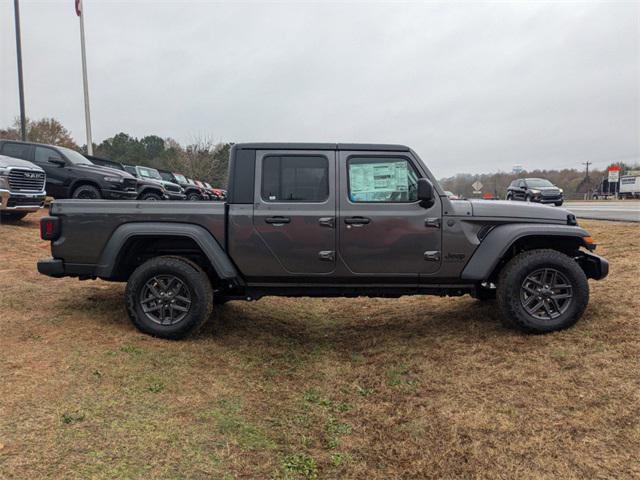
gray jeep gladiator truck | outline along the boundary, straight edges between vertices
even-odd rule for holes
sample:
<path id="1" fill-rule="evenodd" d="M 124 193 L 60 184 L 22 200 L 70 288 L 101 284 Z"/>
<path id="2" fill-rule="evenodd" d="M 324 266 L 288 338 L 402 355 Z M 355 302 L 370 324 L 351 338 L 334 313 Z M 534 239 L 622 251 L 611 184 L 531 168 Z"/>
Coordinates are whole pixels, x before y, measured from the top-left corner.
<path id="1" fill-rule="evenodd" d="M 194 331 L 208 318 L 214 305 L 230 300 L 254 300 L 266 296 L 337 296 L 470 295 L 481 300 L 496 298 L 506 324 L 528 331 L 542 333 L 569 327 L 581 317 L 589 300 L 588 278 L 603 279 L 608 273 L 608 261 L 594 254 L 595 245 L 588 232 L 578 226 L 574 215 L 565 209 L 498 201 L 450 200 L 415 151 L 400 145 L 251 143 L 235 145 L 231 150 L 227 201 L 223 203 L 62 200 L 53 202 L 49 216 L 41 219 L 41 237 L 51 241 L 52 257 L 38 262 L 38 271 L 49 276 L 126 281 L 126 307 L 132 322 L 142 331 L 162 338 L 179 339 Z"/>

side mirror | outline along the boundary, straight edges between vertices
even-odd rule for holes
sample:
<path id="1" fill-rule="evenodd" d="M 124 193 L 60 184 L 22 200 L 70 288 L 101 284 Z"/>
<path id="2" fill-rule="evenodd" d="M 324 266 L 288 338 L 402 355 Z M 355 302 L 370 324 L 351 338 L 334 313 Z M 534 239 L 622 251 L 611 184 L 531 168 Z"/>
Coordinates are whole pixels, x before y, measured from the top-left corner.
<path id="1" fill-rule="evenodd" d="M 48 160 L 48 162 L 54 164 L 59 167 L 63 167 L 66 165 L 65 161 L 57 157 L 49 157 Z"/>
<path id="2" fill-rule="evenodd" d="M 419 199 L 424 207 L 430 207 L 434 202 L 434 188 L 432 184 L 428 179 L 424 178 L 418 179 L 417 191 L 418 201 Z"/>

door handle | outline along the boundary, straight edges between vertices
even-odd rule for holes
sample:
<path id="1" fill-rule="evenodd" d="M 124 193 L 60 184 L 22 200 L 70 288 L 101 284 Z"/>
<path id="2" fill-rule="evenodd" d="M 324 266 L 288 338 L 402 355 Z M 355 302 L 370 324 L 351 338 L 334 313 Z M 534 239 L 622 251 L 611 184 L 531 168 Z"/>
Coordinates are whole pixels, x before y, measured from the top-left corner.
<path id="1" fill-rule="evenodd" d="M 269 224 L 271 224 L 275 226 L 281 226 L 285 224 L 291 223 L 291 219 L 288 217 L 278 216 L 274 216 L 276 217 L 269 217 L 265 218 L 265 222 Z"/>
<path id="2" fill-rule="evenodd" d="M 366 217 L 354 216 L 356 217 L 348 217 L 344 219 L 345 224 L 349 225 L 360 226 L 371 223 L 371 219 Z"/>
<path id="3" fill-rule="evenodd" d="M 335 222 L 334 217 L 322 217 L 318 219 L 318 222 L 320 226 L 325 226 L 330 228 L 334 228 L 335 224 Z"/>

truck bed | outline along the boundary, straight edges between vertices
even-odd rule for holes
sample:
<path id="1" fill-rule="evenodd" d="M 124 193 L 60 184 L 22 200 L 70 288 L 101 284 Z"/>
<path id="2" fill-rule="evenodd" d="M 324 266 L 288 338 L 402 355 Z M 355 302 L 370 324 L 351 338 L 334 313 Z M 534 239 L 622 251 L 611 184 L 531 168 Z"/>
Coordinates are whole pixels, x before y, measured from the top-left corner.
<path id="1" fill-rule="evenodd" d="M 225 234 L 225 204 L 221 202 L 201 202 L 167 201 L 160 202 L 144 201 L 75 200 L 55 200 L 50 207 L 50 214 L 60 218 L 62 236 L 52 244 L 52 253 L 54 257 L 72 259 L 74 263 L 83 264 L 95 263 L 101 255 L 106 243 L 117 227 L 130 222 L 175 222 L 193 224 L 204 227 L 215 237 L 222 248 Z M 73 232 L 72 236 L 65 236 L 65 232 Z"/>

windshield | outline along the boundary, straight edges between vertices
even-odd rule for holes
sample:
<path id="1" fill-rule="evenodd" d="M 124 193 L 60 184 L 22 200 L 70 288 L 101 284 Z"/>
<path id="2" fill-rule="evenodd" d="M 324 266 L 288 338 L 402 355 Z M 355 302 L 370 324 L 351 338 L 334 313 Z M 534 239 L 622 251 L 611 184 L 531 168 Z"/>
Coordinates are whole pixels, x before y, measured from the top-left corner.
<path id="1" fill-rule="evenodd" d="M 77 165 L 93 165 L 93 163 L 88 159 L 81 154 L 75 151 L 65 147 L 56 147 L 61 151 L 62 151 L 67 158 L 72 164 Z"/>
<path id="2" fill-rule="evenodd" d="M 545 179 L 528 179 L 527 178 L 526 183 L 528 187 L 553 187 L 553 184 L 549 181 Z"/>
<path id="3" fill-rule="evenodd" d="M 186 178 L 184 175 L 178 174 L 174 174 L 175 178 L 179 181 L 178 182 L 183 184 L 185 183 L 188 183 Z"/>
<path id="4" fill-rule="evenodd" d="M 148 178 L 158 180 L 162 180 L 162 178 L 157 170 L 153 169 L 154 168 L 143 167 L 137 166 L 137 170 L 140 176 L 144 178 Z"/>

